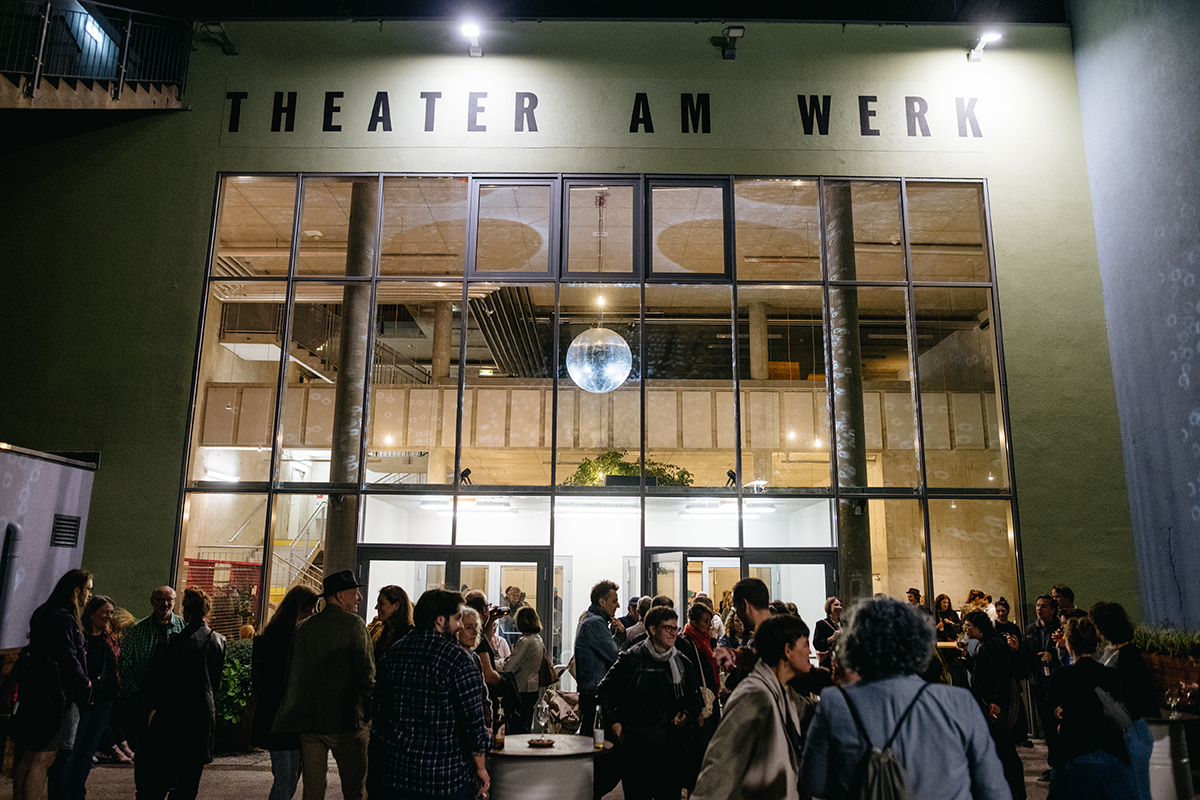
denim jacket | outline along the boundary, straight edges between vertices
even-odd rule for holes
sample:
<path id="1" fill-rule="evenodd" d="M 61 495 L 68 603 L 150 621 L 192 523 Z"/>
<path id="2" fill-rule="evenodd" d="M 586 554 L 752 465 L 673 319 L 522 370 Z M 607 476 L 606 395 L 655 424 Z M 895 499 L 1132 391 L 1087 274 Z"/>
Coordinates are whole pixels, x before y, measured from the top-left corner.
<path id="1" fill-rule="evenodd" d="M 575 651 L 576 675 L 579 691 L 594 693 L 610 667 L 617 660 L 619 653 L 618 645 L 609 630 L 610 616 L 594 602 L 580 620 L 575 639 Z M 622 640 L 624 635 L 617 634 Z"/>

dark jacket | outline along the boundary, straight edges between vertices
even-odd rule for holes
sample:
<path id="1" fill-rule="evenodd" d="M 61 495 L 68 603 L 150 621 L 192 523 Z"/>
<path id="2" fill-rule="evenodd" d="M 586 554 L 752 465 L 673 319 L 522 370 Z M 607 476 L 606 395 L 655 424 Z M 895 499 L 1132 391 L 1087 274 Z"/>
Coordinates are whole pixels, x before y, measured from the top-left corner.
<path id="1" fill-rule="evenodd" d="M 273 729 L 277 733 L 295 733 L 336 734 L 365 728 L 370 717 L 375 671 L 371 642 L 363 619 L 329 602 L 321 612 L 301 623 L 294 634 L 286 687 Z"/>
<path id="2" fill-rule="evenodd" d="M 154 712 L 148 736 L 161 742 L 169 741 L 171 756 L 179 762 L 208 764 L 213 760 L 213 742 L 216 728 L 214 691 L 219 690 L 224 663 L 225 638 L 200 620 L 189 624 L 167 644 L 151 663 L 143 686 L 149 706 Z"/>
<path id="3" fill-rule="evenodd" d="M 621 723 L 627 736 L 638 731 L 663 733 L 669 738 L 672 733 L 683 733 L 674 728 L 672 721 L 678 712 L 687 712 L 689 721 L 685 729 L 696 724 L 700 705 L 700 676 L 695 663 L 680 651 L 678 656 L 682 664 L 682 687 L 677 696 L 674 688 L 669 663 L 652 658 L 646 651 L 651 645 L 648 641 L 621 654 L 600 683 L 597 692 L 602 708 L 604 723 L 608 728 L 615 723 Z"/>
<path id="4" fill-rule="evenodd" d="M 1051 678 L 1045 674 L 1044 665 L 1040 657 L 1042 652 L 1050 652 L 1049 666 L 1051 674 L 1061 666 L 1057 645 L 1052 638 L 1052 633 L 1060 627 L 1056 621 L 1044 627 L 1036 620 L 1026 627 L 1025 634 L 1020 647 L 1021 660 L 1027 676 L 1033 685 L 1045 688 L 1049 686 Z"/>
<path id="5" fill-rule="evenodd" d="M 1003 710 L 1008 708 L 1013 684 L 1013 652 L 1002 637 L 993 634 L 981 640 L 975 654 L 967 658 L 967 663 L 972 675 L 972 692 L 985 711 L 993 703 Z"/>
<path id="6" fill-rule="evenodd" d="M 31 621 L 30 636 L 30 653 L 56 663 L 63 692 L 67 698 L 80 706 L 90 703 L 90 680 L 87 673 L 85 640 L 81 626 L 72 612 L 61 607 L 36 611 Z"/>
<path id="7" fill-rule="evenodd" d="M 1056 767 L 1081 756 L 1101 749 L 1128 764 L 1129 756 L 1121 730 L 1106 718 L 1101 700 L 1094 690 L 1099 686 L 1120 702 L 1124 701 L 1120 688 L 1120 678 L 1115 669 L 1102 666 L 1092 658 L 1086 657 L 1055 672 L 1051 678 L 1049 700 L 1052 708 L 1061 707 L 1062 713 L 1057 746 L 1053 755 Z"/>
<path id="8" fill-rule="evenodd" d="M 606 673 L 617 659 L 620 652 L 618 646 L 625 641 L 625 633 L 615 635 L 608 630 L 611 618 L 597 603 L 593 603 L 581 618 L 576 633 L 575 646 L 576 678 L 580 692 L 594 692 Z"/>
<path id="9" fill-rule="evenodd" d="M 299 750 L 299 735 L 273 734 L 271 729 L 284 696 L 295 626 L 271 625 L 253 640 L 252 675 L 252 688 L 256 703 L 251 731 L 251 743 L 268 750 Z"/>

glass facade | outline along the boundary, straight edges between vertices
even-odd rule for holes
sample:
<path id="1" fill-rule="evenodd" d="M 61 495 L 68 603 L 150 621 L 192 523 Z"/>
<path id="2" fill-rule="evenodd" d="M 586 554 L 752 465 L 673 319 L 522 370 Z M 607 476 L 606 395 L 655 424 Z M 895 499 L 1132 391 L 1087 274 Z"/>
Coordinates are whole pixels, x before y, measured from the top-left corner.
<path id="1" fill-rule="evenodd" d="M 332 497 L 349 498 L 358 569 L 374 590 L 401 575 L 414 599 L 429 585 L 480 588 L 492 603 L 513 586 L 539 611 L 557 653 L 569 653 L 574 625 L 596 580 L 614 579 L 621 593 L 723 591 L 738 575 L 763 574 L 792 600 L 816 609 L 821 594 L 902 596 L 910 586 L 962 602 L 973 587 L 1019 598 L 1019 539 L 1014 520 L 996 293 L 983 182 L 765 177 L 700 179 L 581 176 L 222 176 L 200 344 L 183 510 L 182 576 L 211 572 L 214 588 L 253 598 L 250 622 L 264 621 L 289 587 L 319 579 L 331 531 Z"/>

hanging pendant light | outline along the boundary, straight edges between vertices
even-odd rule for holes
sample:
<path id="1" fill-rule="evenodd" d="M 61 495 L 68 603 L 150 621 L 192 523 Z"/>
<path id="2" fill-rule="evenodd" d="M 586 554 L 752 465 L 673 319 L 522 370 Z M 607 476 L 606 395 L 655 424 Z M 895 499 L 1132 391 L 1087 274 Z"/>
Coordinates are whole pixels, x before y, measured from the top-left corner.
<path id="1" fill-rule="evenodd" d="M 628 343 L 617 333 L 607 328 L 599 327 L 586 330 L 573 340 L 566 354 L 566 364 L 569 375 L 578 386 L 588 392 L 602 394 L 616 389 L 628 378 L 632 365 L 632 354 Z"/>

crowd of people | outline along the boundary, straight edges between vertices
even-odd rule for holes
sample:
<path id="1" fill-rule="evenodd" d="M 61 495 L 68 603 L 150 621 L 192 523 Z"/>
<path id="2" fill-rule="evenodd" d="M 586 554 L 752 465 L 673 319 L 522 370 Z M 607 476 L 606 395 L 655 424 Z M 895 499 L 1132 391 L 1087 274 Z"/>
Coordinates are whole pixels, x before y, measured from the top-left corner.
<path id="1" fill-rule="evenodd" d="M 595 798 L 621 784 L 628 800 L 760 798 L 847 798 L 859 796 L 865 776 L 893 774 L 877 769 L 880 758 L 900 769 L 913 797 L 1023 799 L 1026 785 L 1017 747 L 1030 742 L 1021 688 L 1024 681 L 1048 746 L 1050 798 L 1150 798 L 1149 763 L 1152 741 L 1148 721 L 1160 713 L 1154 688 L 1124 608 L 1108 601 L 1076 609 L 1071 588 L 1060 584 L 1036 598 L 1036 618 L 1023 630 L 1010 620 L 1009 602 L 974 589 L 959 609 L 942 593 L 927 607 L 914 587 L 903 602 L 881 595 L 845 607 L 833 596 L 811 630 L 792 604 L 772 598 L 761 579 L 744 578 L 718 604 L 701 592 L 682 610 L 667 596 L 631 598 L 622 617 L 617 583 L 599 581 L 577 625 L 571 667 L 577 686 L 577 706 L 559 721 L 582 735 L 600 728 L 613 746 L 595 754 Z M 300 585 L 287 593 L 253 644 L 253 742 L 271 753 L 271 800 L 291 800 L 302 782 L 304 800 L 324 798 L 331 752 L 345 798 L 477 799 L 490 795 L 490 758 L 507 733 L 531 732 L 546 725 L 545 690 L 560 678 L 543 641 L 541 618 L 515 586 L 495 606 L 479 591 L 428 590 L 413 604 L 402 586 L 381 589 L 370 626 L 359 615 L 363 587 L 347 569 L 325 577 L 321 594 Z M 94 594 L 91 574 L 74 569 L 64 575 L 30 622 L 30 642 L 18 661 L 19 703 L 13 726 L 20 752 L 14 774 L 15 798 L 81 799 L 97 753 L 134 763 L 137 800 L 196 798 L 203 767 L 213 759 L 215 691 L 220 685 L 226 640 L 206 625 L 213 601 L 195 586 L 184 591 L 181 616 L 174 615 L 175 592 L 164 585 L 151 594 L 151 614 L 136 623 L 108 597 Z"/>

